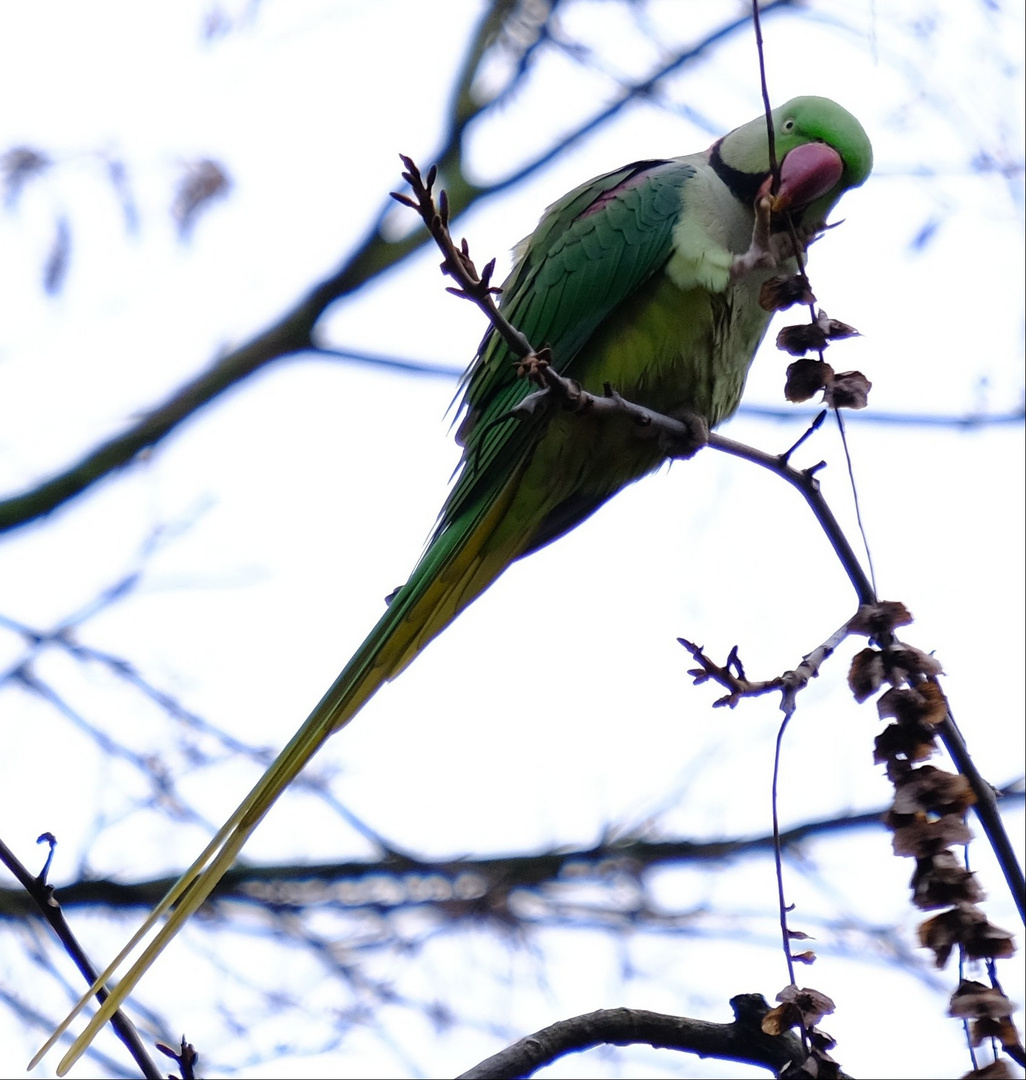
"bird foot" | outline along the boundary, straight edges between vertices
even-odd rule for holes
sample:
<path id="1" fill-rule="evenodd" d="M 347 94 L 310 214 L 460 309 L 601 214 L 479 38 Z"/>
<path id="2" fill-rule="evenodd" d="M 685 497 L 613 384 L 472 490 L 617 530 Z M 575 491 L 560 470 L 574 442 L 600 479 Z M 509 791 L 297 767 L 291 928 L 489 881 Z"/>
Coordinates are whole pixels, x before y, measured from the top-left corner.
<path id="1" fill-rule="evenodd" d="M 782 263 L 807 249 L 810 243 L 820 235 L 826 227 L 822 222 L 796 226 L 793 238 L 790 230 L 775 233 L 771 233 L 771 198 L 764 195 L 756 204 L 756 216 L 751 243 L 748 250 L 735 258 L 731 268 L 731 279 L 736 280 L 756 269 L 775 269 Z M 796 251 L 795 238 L 798 246 Z"/>
<path id="2" fill-rule="evenodd" d="M 671 433 L 665 430 L 661 431 L 659 437 L 660 446 L 666 455 L 675 459 L 687 459 L 693 456 L 701 449 L 708 444 L 710 432 L 709 425 L 705 417 L 688 410 L 680 409 L 670 414 L 673 419 L 678 421 L 683 427 L 684 431 Z"/>
<path id="3" fill-rule="evenodd" d="M 516 369 L 517 377 L 526 378 L 540 387 L 549 388 L 550 382 L 546 377 L 546 373 L 551 365 L 551 353 L 547 347 L 531 353 L 519 359 Z"/>

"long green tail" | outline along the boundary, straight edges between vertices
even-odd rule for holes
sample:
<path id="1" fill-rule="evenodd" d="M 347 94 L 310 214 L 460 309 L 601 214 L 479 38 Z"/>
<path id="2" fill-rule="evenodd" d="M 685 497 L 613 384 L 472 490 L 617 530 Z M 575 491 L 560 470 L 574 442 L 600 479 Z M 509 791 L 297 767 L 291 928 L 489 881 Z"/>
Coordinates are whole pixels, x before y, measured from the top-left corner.
<path id="1" fill-rule="evenodd" d="M 109 995 L 57 1067 L 58 1075 L 64 1076 L 183 925 L 199 909 L 234 862 L 244 844 L 274 803 L 329 737 L 347 724 L 383 684 L 395 676 L 524 550 L 530 539 L 530 529 L 499 528 L 522 515 L 506 515 L 517 486 L 510 480 L 496 498 L 486 499 L 436 535 L 408 582 L 397 593 L 383 616 L 296 734 L 205 849 L 178 880 L 28 1065 L 32 1070 L 94 996 L 170 910 L 169 917 L 125 975 L 110 991 Z"/>

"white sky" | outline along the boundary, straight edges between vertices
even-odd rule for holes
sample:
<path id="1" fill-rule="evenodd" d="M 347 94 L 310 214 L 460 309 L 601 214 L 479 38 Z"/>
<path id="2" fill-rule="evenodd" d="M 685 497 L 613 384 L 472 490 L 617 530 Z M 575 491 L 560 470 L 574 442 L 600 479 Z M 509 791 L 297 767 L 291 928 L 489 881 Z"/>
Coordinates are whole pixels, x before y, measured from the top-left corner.
<path id="1" fill-rule="evenodd" d="M 61 467 L 208 364 L 219 349 L 258 333 L 345 256 L 399 180 L 399 150 L 427 164 L 440 138 L 450 82 L 479 3 L 264 1 L 225 38 L 200 42 L 207 2 L 105 3 L 0 6 L 0 150 L 28 143 L 57 162 L 0 222 L 0 491 L 14 493 Z M 853 594 L 797 496 L 750 466 L 708 453 L 629 490 L 565 540 L 513 568 L 323 753 L 338 799 L 403 849 L 440 856 L 595 843 L 606 825 L 635 826 L 658 809 L 657 835 L 715 836 L 765 832 L 770 755 L 779 713 L 770 699 L 712 712 L 713 692 L 690 687 L 679 634 L 722 656 L 737 642 L 750 673 L 765 677 L 790 667 L 852 614 Z M 380 614 L 382 597 L 405 579 L 432 524 L 457 457 L 444 415 L 455 386 L 311 357 L 277 364 L 197 416 L 149 457 L 43 523 L 5 538 L 0 554 L 0 614 L 45 629 L 130 571 L 154 527 L 191 523 L 146 562 L 140 588 L 84 626 L 81 639 L 127 658 L 196 713 L 259 744 L 282 745 Z M 834 97 L 858 114 L 875 142 L 877 175 L 840 208 L 848 223 L 815 246 L 810 272 L 822 306 L 864 332 L 829 358 L 872 379 L 871 410 L 959 415 L 1014 410 L 1023 396 L 1022 12 L 1017 5 L 820 2 L 808 18 L 766 21 L 770 88 L 776 102 L 803 91 Z M 850 442 L 881 595 L 906 602 L 917 618 L 905 638 L 942 658 L 951 703 L 984 775 L 1000 785 L 1023 773 L 1023 425 L 962 430 L 850 424 Z M 444 993 L 481 1029 L 441 1033 L 394 1009 L 329 1055 L 278 1060 L 248 1075 L 381 1075 L 458 1072 L 503 1044 L 483 1027 L 498 1017 L 520 1034 L 587 1009 L 622 1003 L 724 1019 L 729 995 L 758 989 L 771 997 L 787 979 L 772 948 L 681 937 L 634 943 L 646 979 L 620 987 L 615 950 L 587 935 L 544 933 L 546 991 L 528 959 L 467 934 L 388 974 L 408 993 Z M 145 792 L 129 768 L 107 762 L 53 710 L 5 683 L 1 692 L 0 835 L 29 862 L 44 829 L 61 839 L 51 880 L 74 880 L 82 870 L 131 878 L 176 868 L 200 849 L 206 831 L 136 810 Z M 890 975 L 834 927 L 816 943 L 822 957 L 807 979 L 840 1003 L 827 1025 L 850 1073 L 955 1076 L 968 1068 L 943 1004 L 956 975 Z M 871 758 L 876 709 L 851 703 L 844 684 L 849 648 L 806 693 L 788 742 L 782 809 L 785 824 L 884 804 L 889 789 Z M 462 366 L 484 330 L 476 311 L 444 294 L 435 254 L 426 252 L 321 321 L 326 343 Z M 712 136 L 670 108 L 636 106 L 518 190 L 478 207 L 459 224 L 481 262 L 512 247 L 550 201 L 584 178 L 636 158 L 694 152 Z M 850 916 L 915 933 L 905 885 L 912 866 L 891 858 L 885 833 L 809 846 L 810 878 L 793 870 L 788 886 L 807 921 Z M 502 114 L 471 132 L 471 165 L 483 179 L 502 176 L 607 100 L 611 79 L 557 54 Z M 332 1002 L 330 984 L 311 989 L 310 1032 L 264 1026 L 239 1035 L 195 988 L 199 937 L 175 948 L 140 991 L 224 1073 L 291 1039 L 313 1046 Z M 758 113 L 752 40 L 741 35 L 667 85 L 663 101 L 687 105 L 719 132 Z M 36 669 L 96 724 L 145 753 L 160 753 L 169 729 L 161 713 L 52 650 Z M 245 852 L 254 859 L 368 855 L 367 845 L 310 797 L 294 795 L 277 808 Z M 769 940 L 776 904 L 768 862 L 666 879 L 666 902 L 742 912 Z M 578 3 L 564 14 L 566 36 L 592 45 L 598 70 L 638 76 L 657 54 L 618 4 Z M 210 154 L 226 165 L 232 193 L 199 220 L 191 245 L 179 244 L 168 210 L 181 161 Z M 178 752 L 169 757 L 185 792 L 214 825 L 231 811 L 257 775 L 245 762 L 191 776 Z M 34 986 L 14 933 L 0 935 L 0 979 L 45 1015 L 63 1015 L 66 1000 L 51 979 Z M 715 24 L 723 4 L 658 2 L 646 9 L 670 45 Z M 841 450 L 829 424 L 800 462 L 830 461 L 824 481 L 838 516 L 852 520 Z M 39 275 L 60 213 L 73 229 L 69 277 L 57 298 L 44 295 Z M 19 1076 L 42 1034 L 0 1014 L 0 1073 Z M 124 159 L 139 212 L 139 234 L 127 235 L 98 152 Z M 766 346 L 752 371 L 746 402 L 778 407 L 785 358 Z M 768 450 L 786 448 L 803 428 L 740 417 L 724 430 Z M 980 842 L 974 846 L 995 923 L 1013 928 L 1015 917 Z M 126 936 L 83 921 L 83 938 L 104 957 Z M 899 993 L 910 1024 L 880 1024 L 879 1002 Z M 0 629 L 0 673 L 24 654 L 21 638 Z M 204 966 L 206 985 L 244 1006 L 243 990 Z M 1021 166 L 1012 178 L 969 168 L 982 155 Z M 1006 989 L 1022 1001 L 1021 964 L 1008 964 Z M 911 241 L 931 221 L 938 231 L 921 252 Z"/>

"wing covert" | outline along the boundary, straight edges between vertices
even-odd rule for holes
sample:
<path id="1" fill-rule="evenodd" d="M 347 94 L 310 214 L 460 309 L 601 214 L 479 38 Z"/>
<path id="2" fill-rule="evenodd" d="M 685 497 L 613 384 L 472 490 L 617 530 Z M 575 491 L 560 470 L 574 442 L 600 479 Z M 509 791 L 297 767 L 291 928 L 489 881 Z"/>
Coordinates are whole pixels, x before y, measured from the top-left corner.
<path id="1" fill-rule="evenodd" d="M 683 159 L 638 162 L 584 184 L 547 209 L 532 237 L 518 245 L 515 266 L 503 286 L 500 311 L 538 348 L 548 345 L 558 372 L 573 377 L 577 355 L 604 320 L 668 261 L 673 251 L 673 230 L 682 210 L 682 187 L 697 169 L 693 162 Z M 458 435 L 465 448 L 461 471 L 440 517 L 439 530 L 475 501 L 484 484 L 498 483 L 512 474 L 529 449 L 534 425 L 529 421 L 502 419 L 535 387 L 516 375 L 516 360 L 500 336 L 491 329 L 483 340 L 476 359 L 465 378 L 464 415 Z"/>

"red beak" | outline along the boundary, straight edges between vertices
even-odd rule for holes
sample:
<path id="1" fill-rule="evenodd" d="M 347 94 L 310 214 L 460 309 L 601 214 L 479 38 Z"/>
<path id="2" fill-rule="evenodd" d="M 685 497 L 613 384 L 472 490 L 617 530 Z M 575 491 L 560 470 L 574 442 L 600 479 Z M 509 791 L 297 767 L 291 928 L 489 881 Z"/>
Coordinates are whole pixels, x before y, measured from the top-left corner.
<path id="1" fill-rule="evenodd" d="M 824 143 L 814 142 L 796 147 L 785 156 L 780 166 L 781 182 L 770 209 L 776 213 L 792 207 L 802 207 L 828 193 L 841 179 L 844 168 L 843 162 L 837 152 Z M 772 183 L 772 175 L 763 184 L 759 190 L 756 201 L 769 193 Z"/>

